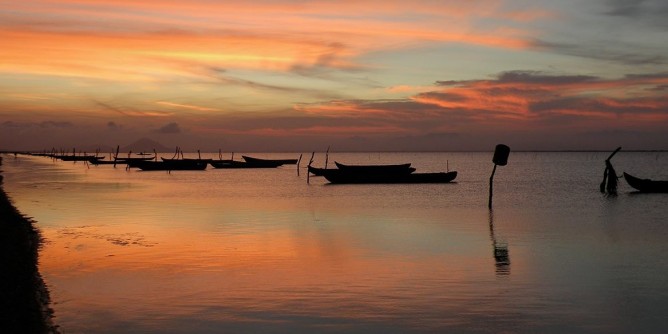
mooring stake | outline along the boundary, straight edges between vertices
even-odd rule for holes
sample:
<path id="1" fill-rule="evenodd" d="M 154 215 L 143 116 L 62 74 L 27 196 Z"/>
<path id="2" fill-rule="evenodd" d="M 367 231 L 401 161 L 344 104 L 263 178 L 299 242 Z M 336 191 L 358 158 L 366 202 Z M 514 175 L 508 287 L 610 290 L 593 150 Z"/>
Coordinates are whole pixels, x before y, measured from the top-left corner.
<path id="1" fill-rule="evenodd" d="M 490 177 L 489 191 L 489 195 L 488 208 L 492 209 L 493 185 L 493 180 L 495 173 L 497 165 L 499 166 L 503 166 L 507 165 L 507 162 L 510 151 L 510 148 L 507 146 L 502 144 L 498 144 L 495 149 L 493 159 L 494 167 L 492 173 Z"/>

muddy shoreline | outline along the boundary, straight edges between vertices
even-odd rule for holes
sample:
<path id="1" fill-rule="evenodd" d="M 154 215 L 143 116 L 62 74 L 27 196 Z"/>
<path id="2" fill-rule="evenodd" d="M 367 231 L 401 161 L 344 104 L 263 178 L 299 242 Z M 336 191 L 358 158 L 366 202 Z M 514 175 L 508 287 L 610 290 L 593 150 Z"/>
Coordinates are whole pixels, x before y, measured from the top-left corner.
<path id="1" fill-rule="evenodd" d="M 50 306 L 49 292 L 38 270 L 38 263 L 39 249 L 42 242 L 41 235 L 35 227 L 35 222 L 22 214 L 16 209 L 4 191 L 2 170 L 2 159 L 0 155 L 0 269 L 0 322 L 0 332 L 7 333 L 58 333 L 58 329 L 52 321 L 53 312 Z"/>

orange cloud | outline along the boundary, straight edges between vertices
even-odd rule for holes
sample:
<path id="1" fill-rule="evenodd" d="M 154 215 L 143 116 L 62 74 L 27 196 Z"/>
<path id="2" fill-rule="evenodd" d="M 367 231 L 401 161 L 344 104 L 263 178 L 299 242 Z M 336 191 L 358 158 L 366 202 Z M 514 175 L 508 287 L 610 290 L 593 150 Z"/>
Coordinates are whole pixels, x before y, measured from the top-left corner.
<path id="1" fill-rule="evenodd" d="M 244 135 L 274 137 L 305 136 L 322 135 L 343 136 L 343 137 L 362 134 L 367 135 L 396 134 L 409 133 L 410 131 L 398 125 L 359 126 L 349 125 L 351 126 L 311 126 L 294 129 L 274 128 L 261 128 L 246 130 L 232 130 L 226 129 L 217 131 L 218 133 L 230 135 Z M 212 128 L 208 131 L 214 131 Z"/>
<path id="2" fill-rule="evenodd" d="M 207 35 L 180 33 L 130 34 L 126 33 L 73 33 L 21 30 L 0 30 L 0 46 L 5 51 L 0 57 L 0 71 L 67 76 L 90 77 L 109 80 L 136 81 L 158 80 L 171 76 L 192 76 L 193 72 L 187 72 L 181 67 L 173 66 L 173 61 L 185 61 L 223 67 L 286 71 L 298 63 L 316 63 L 319 56 L 333 52 L 330 45 L 298 40 L 221 34 L 217 35 Z M 352 66 L 349 62 L 332 59 L 327 65 L 333 67 L 343 67 Z"/>
<path id="3" fill-rule="evenodd" d="M 164 101 L 159 101 L 155 103 L 157 104 L 169 107 L 181 108 L 199 111 L 217 111 L 217 109 L 186 104 L 182 104 Z"/>
<path id="4" fill-rule="evenodd" d="M 323 116 L 344 117 L 358 117 L 363 116 L 365 117 L 374 114 L 378 115 L 387 114 L 387 111 L 381 108 L 376 108 L 364 106 L 357 101 L 331 101 L 325 104 L 303 105 L 295 105 L 294 109 L 305 113 Z"/>
<path id="5" fill-rule="evenodd" d="M 462 43 L 502 48 L 531 48 L 531 32 L 503 26 L 489 29 L 476 29 L 472 23 L 477 19 L 489 17 L 514 21 L 501 8 L 500 1 L 474 1 L 461 4 L 431 4 L 423 6 L 414 3 L 377 1 L 313 2 L 298 4 L 272 1 L 234 4 L 205 1 L 184 2 L 179 1 L 141 2 L 120 0 L 112 1 L 42 1 L 40 5 L 20 3 L 13 7 L 13 13 L 0 13 L 0 46 L 5 51 L 0 57 L 0 71 L 102 78 L 114 80 L 153 80 L 172 75 L 192 75 L 172 66 L 175 60 L 188 61 L 223 67 L 271 71 L 289 71 L 296 66 L 318 65 L 336 69 L 360 68 L 357 57 L 364 54 L 427 42 Z M 396 20 L 398 14 L 412 14 L 416 18 Z"/>

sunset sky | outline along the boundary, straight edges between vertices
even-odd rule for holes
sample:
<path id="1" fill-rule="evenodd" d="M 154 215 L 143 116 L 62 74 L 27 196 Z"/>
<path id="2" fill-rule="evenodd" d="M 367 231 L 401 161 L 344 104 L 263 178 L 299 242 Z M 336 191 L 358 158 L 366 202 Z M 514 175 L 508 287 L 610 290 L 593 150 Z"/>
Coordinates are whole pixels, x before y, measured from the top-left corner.
<path id="1" fill-rule="evenodd" d="M 170 147 L 178 145 L 188 150 L 231 151 L 306 151 L 331 149 L 341 151 L 377 151 L 490 150 L 499 142 L 517 150 L 628 149 L 668 149 L 668 19 L 668 2 L 662 0 L 513 1 L 509 0 L 439 1 L 308 1 L 266 0 L 262 1 L 170 0 L 139 1 L 123 0 L 0 0 L 0 149 L 39 149 L 126 145 L 141 138 L 150 138 Z"/>

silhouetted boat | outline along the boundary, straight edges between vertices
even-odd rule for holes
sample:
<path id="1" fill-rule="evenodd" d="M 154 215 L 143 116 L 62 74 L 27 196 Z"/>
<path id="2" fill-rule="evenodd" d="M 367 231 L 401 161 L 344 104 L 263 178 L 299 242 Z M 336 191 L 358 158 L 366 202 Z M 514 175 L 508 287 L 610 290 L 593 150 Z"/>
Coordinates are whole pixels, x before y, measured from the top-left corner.
<path id="1" fill-rule="evenodd" d="M 243 156 L 242 157 L 246 162 L 254 164 L 276 164 L 280 165 L 289 164 L 296 164 L 298 161 L 298 159 L 263 159 L 246 156 L 241 155 Z"/>
<path id="2" fill-rule="evenodd" d="M 121 164 L 125 164 L 127 163 L 122 161 L 106 160 L 95 160 L 88 162 L 93 165 L 104 165 Z"/>
<path id="3" fill-rule="evenodd" d="M 314 167 L 309 165 L 308 167 L 307 165 L 308 171 L 308 172 L 316 176 L 324 176 L 324 174 L 327 170 L 328 169 Z"/>
<path id="4" fill-rule="evenodd" d="M 265 161 L 261 162 L 252 162 L 254 163 L 244 161 L 226 160 L 213 160 L 208 163 L 213 167 L 219 169 L 230 169 L 253 168 L 276 168 L 282 165 L 282 163 L 270 162 Z"/>
<path id="5" fill-rule="evenodd" d="M 212 160 L 208 162 L 210 163 L 214 163 L 218 164 L 231 163 L 235 161 L 231 159 L 210 159 Z"/>
<path id="6" fill-rule="evenodd" d="M 120 165 L 127 164 L 131 162 L 142 161 L 149 161 L 155 159 L 154 155 L 151 157 L 136 157 L 118 158 L 110 160 L 98 160 L 90 161 L 91 164 L 96 165 Z"/>
<path id="7" fill-rule="evenodd" d="M 130 161 L 126 164 L 130 167 L 138 168 L 144 171 L 161 171 L 184 170 L 205 170 L 208 164 L 209 163 L 201 161 L 183 160 L 174 160 L 172 161 Z"/>
<path id="8" fill-rule="evenodd" d="M 457 171 L 448 172 L 426 173 L 413 173 L 416 168 L 407 168 L 407 173 L 358 173 L 337 169 L 323 170 L 323 175 L 329 182 L 337 184 L 357 184 L 386 183 L 390 184 L 397 183 L 447 183 L 453 181 L 457 175 Z"/>
<path id="9" fill-rule="evenodd" d="M 347 165 L 335 162 L 337 169 L 329 169 L 319 168 L 311 166 L 307 166 L 310 173 L 316 176 L 322 176 L 330 170 L 349 173 L 360 174 L 397 174 L 401 175 L 405 174 L 409 174 L 415 171 L 415 168 L 411 168 L 411 163 L 390 165 Z"/>
<path id="10" fill-rule="evenodd" d="M 335 162 L 335 164 L 339 170 L 361 173 L 404 173 L 410 169 L 411 164 L 409 163 L 402 164 L 380 165 L 348 165 Z"/>
<path id="11" fill-rule="evenodd" d="M 118 162 L 122 162 L 141 161 L 149 161 L 155 159 L 155 156 L 150 156 L 152 157 L 136 157 L 120 158 L 116 158 L 116 161 Z"/>
<path id="12" fill-rule="evenodd" d="M 91 164 L 96 165 L 112 165 L 110 164 L 117 165 L 128 164 L 129 162 L 140 161 L 147 161 L 155 159 L 155 156 L 147 157 L 149 156 L 144 156 L 140 157 L 110 157 L 110 160 L 105 160 L 99 159 L 91 161 L 90 162 Z"/>
<path id="13" fill-rule="evenodd" d="M 648 179 L 643 179 L 635 177 L 625 172 L 623 174 L 625 179 L 630 186 L 635 189 L 641 192 L 654 193 L 668 193 L 668 181 L 660 181 Z"/>
<path id="14" fill-rule="evenodd" d="M 57 156 L 57 158 L 63 161 L 86 161 L 90 162 L 104 159 L 104 157 L 85 155 L 60 155 L 62 156 Z"/>
<path id="15" fill-rule="evenodd" d="M 165 162 L 170 162 L 189 161 L 194 161 L 208 163 L 213 161 L 213 159 L 209 159 L 193 158 L 176 158 L 174 159 L 161 157 L 161 160 Z"/>

